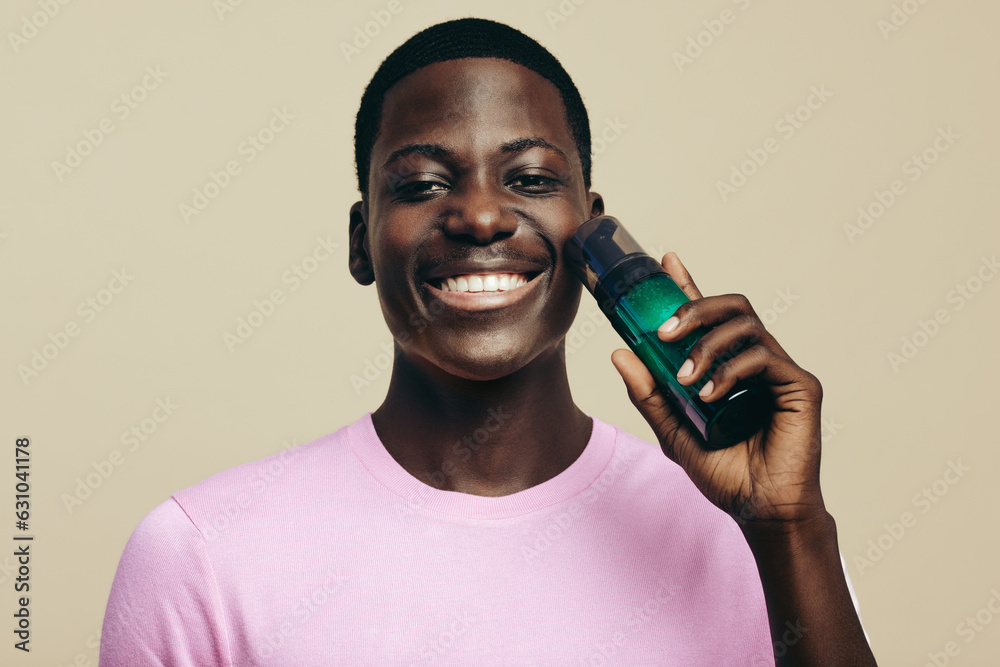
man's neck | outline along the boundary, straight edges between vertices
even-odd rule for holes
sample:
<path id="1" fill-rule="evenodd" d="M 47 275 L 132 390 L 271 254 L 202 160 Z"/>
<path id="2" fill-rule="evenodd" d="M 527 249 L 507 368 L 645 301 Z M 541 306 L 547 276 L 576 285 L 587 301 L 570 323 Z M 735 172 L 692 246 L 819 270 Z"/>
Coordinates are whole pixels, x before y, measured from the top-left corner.
<path id="1" fill-rule="evenodd" d="M 396 355 L 386 400 L 371 415 L 376 432 L 389 453 L 408 473 L 437 488 L 484 496 L 507 495 L 535 486 L 562 472 L 582 453 L 590 438 L 592 422 L 572 401 L 562 349 L 543 354 L 510 376 L 490 381 L 470 381 L 418 363 L 403 354 Z"/>

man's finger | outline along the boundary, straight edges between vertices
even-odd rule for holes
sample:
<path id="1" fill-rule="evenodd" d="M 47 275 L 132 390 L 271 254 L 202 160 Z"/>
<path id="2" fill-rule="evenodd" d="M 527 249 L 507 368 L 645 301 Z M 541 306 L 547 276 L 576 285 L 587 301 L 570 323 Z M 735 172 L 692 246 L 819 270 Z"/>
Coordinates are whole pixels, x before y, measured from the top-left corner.
<path id="1" fill-rule="evenodd" d="M 629 349 L 616 349 L 612 355 L 612 363 L 621 375 L 628 391 L 629 398 L 653 430 L 657 437 L 665 454 L 677 463 L 682 464 L 675 448 L 677 437 L 684 437 L 683 431 L 688 427 L 681 421 L 683 417 L 677 414 L 664 394 L 658 387 L 649 371 L 638 357 Z"/>
<path id="2" fill-rule="evenodd" d="M 677 255 L 671 251 L 666 254 L 661 263 L 664 269 L 681 289 L 688 298 L 692 300 L 699 299 L 703 296 Z"/>

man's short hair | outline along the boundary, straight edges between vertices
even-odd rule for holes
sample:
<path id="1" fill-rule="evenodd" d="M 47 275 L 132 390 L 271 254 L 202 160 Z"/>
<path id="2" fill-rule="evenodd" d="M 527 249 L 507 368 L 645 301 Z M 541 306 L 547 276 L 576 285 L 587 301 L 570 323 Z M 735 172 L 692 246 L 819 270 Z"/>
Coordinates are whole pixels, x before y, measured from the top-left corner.
<path id="1" fill-rule="evenodd" d="M 582 166 L 585 186 L 589 189 L 591 182 L 591 139 L 588 115 L 580 94 L 568 74 L 556 58 L 535 40 L 505 24 L 480 18 L 463 18 L 430 26 L 410 38 L 385 58 L 364 91 L 357 116 L 355 130 L 355 158 L 359 190 L 367 200 L 371 153 L 378 135 L 385 93 L 399 80 L 421 68 L 439 62 L 472 57 L 504 59 L 531 69 L 552 83 L 560 93 L 565 109 L 568 125 L 576 144 Z"/>

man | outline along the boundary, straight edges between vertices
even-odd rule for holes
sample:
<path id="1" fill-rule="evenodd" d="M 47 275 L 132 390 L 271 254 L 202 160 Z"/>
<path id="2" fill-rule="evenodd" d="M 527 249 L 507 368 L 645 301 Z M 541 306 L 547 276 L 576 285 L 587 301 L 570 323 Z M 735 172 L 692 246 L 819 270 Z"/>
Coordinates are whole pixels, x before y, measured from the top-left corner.
<path id="1" fill-rule="evenodd" d="M 708 452 L 672 410 L 637 357 L 623 349 L 611 356 L 635 405 L 652 426 L 664 452 L 580 410 L 572 400 L 565 367 L 564 338 L 577 313 L 582 289 L 563 259 L 563 244 L 582 222 L 605 211 L 602 197 L 590 189 L 590 134 L 582 99 L 558 62 L 536 42 L 505 25 L 466 18 L 430 27 L 412 38 L 384 61 L 361 99 L 355 141 L 361 199 L 350 211 L 350 273 L 360 284 L 374 284 L 397 349 L 389 389 L 382 406 L 339 431 L 292 451 L 217 474 L 155 508 L 136 529 L 121 560 L 106 614 L 101 665 L 773 665 L 874 665 L 839 560 L 835 528 L 819 490 L 820 383 L 789 358 L 739 294 L 703 297 L 675 254 L 666 255 L 663 264 L 692 300 L 659 330 L 665 340 L 681 338 L 700 325 L 712 328 L 693 349 L 681 383 L 695 383 L 715 357 L 740 349 L 715 372 L 703 398 L 718 399 L 740 378 L 756 376 L 769 387 L 776 407 L 767 427 L 743 444 Z"/>

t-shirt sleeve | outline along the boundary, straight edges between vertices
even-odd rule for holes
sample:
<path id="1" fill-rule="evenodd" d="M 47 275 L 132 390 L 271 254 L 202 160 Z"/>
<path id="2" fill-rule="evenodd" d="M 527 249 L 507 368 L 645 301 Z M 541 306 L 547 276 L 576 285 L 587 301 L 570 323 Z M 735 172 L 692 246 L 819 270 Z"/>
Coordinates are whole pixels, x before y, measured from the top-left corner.
<path id="1" fill-rule="evenodd" d="M 104 618 L 98 667 L 215 667 L 232 665 L 220 596 L 204 537 L 177 502 L 172 498 L 153 509 L 137 526 L 126 545 L 114 578 Z"/>
<path id="2" fill-rule="evenodd" d="M 846 581 L 859 621 L 862 625 L 862 629 L 869 646 L 871 645 L 871 641 L 863 625 L 861 617 L 859 601 L 854 590 L 850 576 L 848 572 L 848 567 L 845 558 L 841 552 L 840 557 Z"/>

